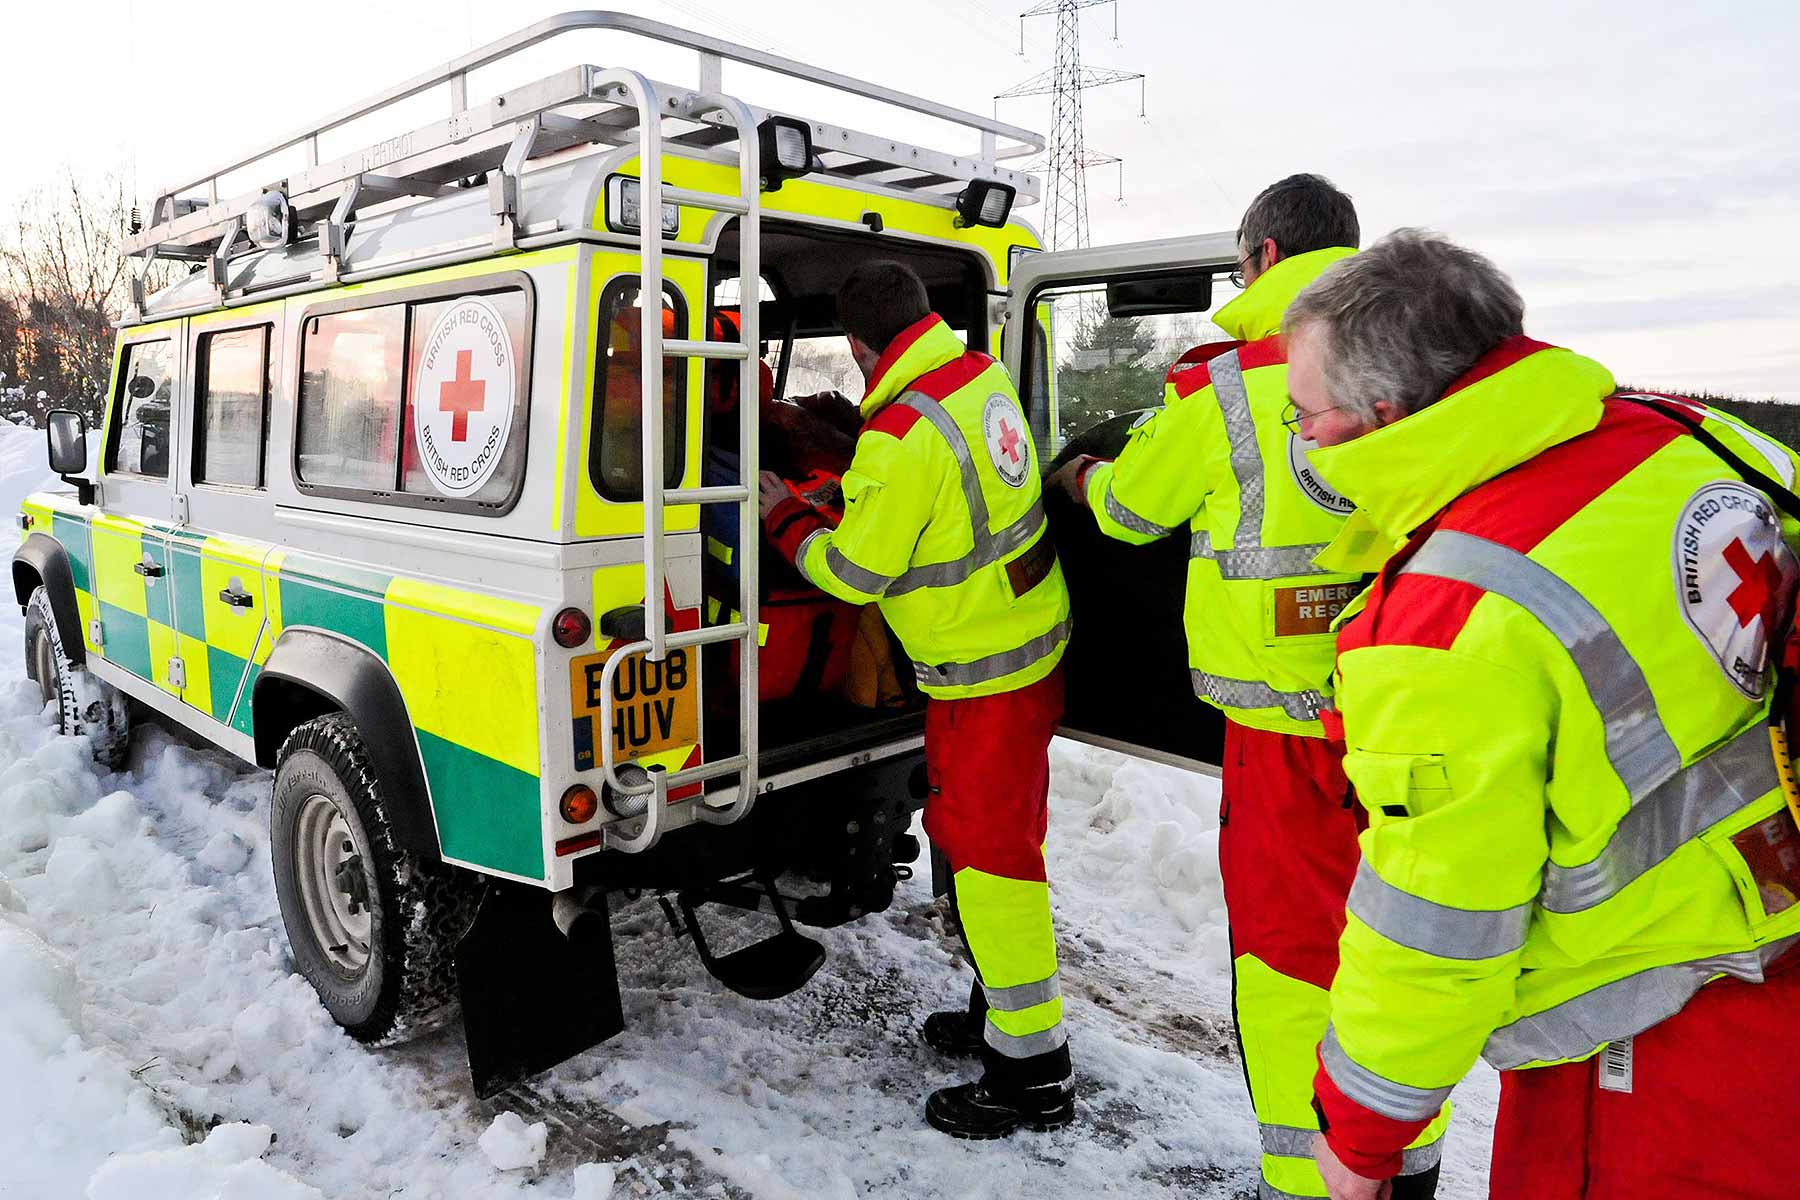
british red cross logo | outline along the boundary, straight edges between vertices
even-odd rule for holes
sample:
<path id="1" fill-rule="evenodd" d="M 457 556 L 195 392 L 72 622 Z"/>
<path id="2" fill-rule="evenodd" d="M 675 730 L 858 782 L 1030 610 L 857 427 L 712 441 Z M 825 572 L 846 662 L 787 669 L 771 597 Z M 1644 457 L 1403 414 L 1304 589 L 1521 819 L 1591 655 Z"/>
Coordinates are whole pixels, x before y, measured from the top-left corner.
<path id="1" fill-rule="evenodd" d="M 452 414 L 451 441 L 456 442 L 467 441 L 469 414 L 484 411 L 486 382 L 471 378 L 472 350 L 458 350 L 456 358 L 456 376 L 440 385 L 440 411 Z"/>
<path id="2" fill-rule="evenodd" d="M 1023 460 L 1018 448 L 1022 440 L 1020 435 L 1004 417 L 999 424 L 1001 432 L 999 440 L 1000 449 L 1011 459 L 1014 464 L 1021 464 Z"/>
<path id="3" fill-rule="evenodd" d="M 1758 559 L 1753 560 L 1741 538 L 1736 538 L 1723 550 L 1723 557 L 1739 578 L 1740 582 L 1727 599 L 1736 614 L 1741 628 L 1747 628 L 1754 617 L 1762 616 L 1766 633 L 1772 631 L 1781 590 L 1782 572 L 1772 553 L 1767 551 Z"/>

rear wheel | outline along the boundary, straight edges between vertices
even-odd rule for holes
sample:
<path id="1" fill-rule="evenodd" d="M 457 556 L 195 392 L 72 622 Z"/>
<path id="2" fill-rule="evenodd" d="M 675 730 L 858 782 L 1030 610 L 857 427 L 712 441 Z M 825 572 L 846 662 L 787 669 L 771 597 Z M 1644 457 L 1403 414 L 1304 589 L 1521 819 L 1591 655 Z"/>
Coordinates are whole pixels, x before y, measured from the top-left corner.
<path id="1" fill-rule="evenodd" d="M 38 683 L 43 703 L 56 705 L 60 733 L 88 737 L 96 760 L 114 770 L 124 764 L 129 749 L 130 719 L 124 695 L 68 658 L 46 587 L 38 586 L 26 605 L 25 646 L 28 674 Z"/>
<path id="2" fill-rule="evenodd" d="M 296 968 L 311 982 L 332 1017 L 359 1041 L 397 1043 L 436 1028 L 455 1015 L 454 947 L 472 919 L 480 893 L 471 875 L 421 861 L 398 846 L 363 738 L 349 717 L 334 713 L 304 723 L 289 734 L 278 754 L 271 813 L 271 852 L 276 889 Z"/>

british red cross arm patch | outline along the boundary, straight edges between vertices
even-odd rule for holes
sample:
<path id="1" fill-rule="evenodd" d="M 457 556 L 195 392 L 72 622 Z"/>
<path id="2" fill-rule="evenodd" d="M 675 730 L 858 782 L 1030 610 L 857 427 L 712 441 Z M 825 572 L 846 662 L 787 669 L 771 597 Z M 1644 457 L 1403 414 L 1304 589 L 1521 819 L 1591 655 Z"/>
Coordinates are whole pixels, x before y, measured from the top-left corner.
<path id="1" fill-rule="evenodd" d="M 1679 607 L 1686 623 L 1714 658 L 1729 681 L 1748 698 L 1759 698 L 1766 693 L 1771 674 L 1771 643 L 1779 639 L 1791 615 L 1800 565 L 1782 537 L 1778 514 L 1765 496 L 1739 481 L 1705 484 L 1685 503 L 1676 522 L 1671 560 Z"/>

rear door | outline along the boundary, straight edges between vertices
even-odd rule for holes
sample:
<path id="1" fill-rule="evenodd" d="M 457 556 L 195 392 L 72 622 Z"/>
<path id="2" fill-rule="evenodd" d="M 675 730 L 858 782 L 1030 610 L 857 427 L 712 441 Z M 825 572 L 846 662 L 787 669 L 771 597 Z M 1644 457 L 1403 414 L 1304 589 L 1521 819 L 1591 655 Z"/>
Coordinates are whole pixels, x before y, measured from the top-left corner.
<path id="1" fill-rule="evenodd" d="M 1013 266 L 1004 337 L 1004 359 L 1017 382 L 1047 472 L 1080 453 L 1116 457 L 1133 425 L 1162 405 L 1166 371 L 1178 356 L 1199 343 L 1224 339 L 1210 315 L 1238 293 L 1226 279 L 1237 265 L 1233 233 L 1028 255 Z M 1195 698 L 1189 675 L 1183 616 L 1189 540 L 1186 528 L 1147 546 L 1131 546 L 1103 536 L 1086 510 L 1048 491 L 1044 503 L 1073 600 L 1074 630 L 1064 659 L 1068 698 L 1062 732 L 1068 737 L 1214 773 L 1222 758 L 1223 720 L 1217 710 Z"/>

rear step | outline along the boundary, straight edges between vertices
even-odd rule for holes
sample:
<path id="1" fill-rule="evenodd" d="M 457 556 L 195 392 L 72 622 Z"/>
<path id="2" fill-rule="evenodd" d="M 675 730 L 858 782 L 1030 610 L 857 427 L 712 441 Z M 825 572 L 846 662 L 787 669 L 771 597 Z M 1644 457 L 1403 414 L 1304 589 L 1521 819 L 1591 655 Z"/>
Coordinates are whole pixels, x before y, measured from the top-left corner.
<path id="1" fill-rule="evenodd" d="M 677 935 L 689 933 L 706 971 L 732 991 L 754 1000 L 773 1000 L 792 993 L 810 980 L 826 960 L 823 944 L 796 931 L 783 897 L 776 891 L 772 879 L 757 880 L 781 926 L 774 935 L 727 954 L 715 956 L 708 945 L 696 909 L 711 900 L 729 903 L 733 901 L 684 890 L 678 898 L 681 920 L 667 896 L 661 898 L 662 907 Z"/>

